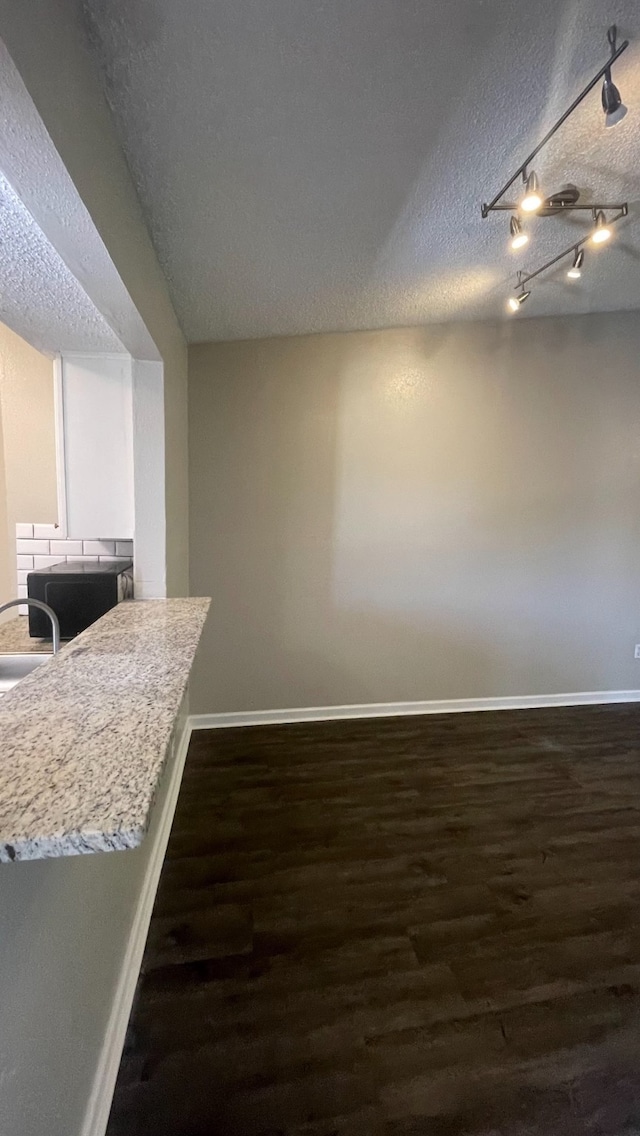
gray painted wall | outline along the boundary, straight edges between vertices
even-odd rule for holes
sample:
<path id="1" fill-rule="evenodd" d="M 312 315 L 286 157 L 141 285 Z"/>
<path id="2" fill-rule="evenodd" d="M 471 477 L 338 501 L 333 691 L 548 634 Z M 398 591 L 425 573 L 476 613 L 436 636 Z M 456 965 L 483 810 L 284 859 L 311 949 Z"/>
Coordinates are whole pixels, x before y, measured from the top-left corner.
<path id="1" fill-rule="evenodd" d="M 200 712 L 633 688 L 640 688 L 640 663 L 633 662 L 633 644 L 640 639 L 638 584 L 640 565 L 640 326 L 635 313 L 458 325 L 193 346 L 190 351 L 191 592 L 214 597 L 192 684 L 192 711 Z"/>

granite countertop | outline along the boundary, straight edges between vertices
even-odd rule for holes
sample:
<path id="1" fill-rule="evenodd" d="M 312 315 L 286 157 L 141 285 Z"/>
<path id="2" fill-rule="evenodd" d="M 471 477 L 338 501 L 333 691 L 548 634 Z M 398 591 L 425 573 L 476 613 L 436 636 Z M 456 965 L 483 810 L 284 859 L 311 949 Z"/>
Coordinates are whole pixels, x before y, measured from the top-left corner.
<path id="1" fill-rule="evenodd" d="M 29 637 L 28 620 L 27 616 L 16 616 L 7 622 L 0 624 L 0 655 L 15 654 L 51 653 L 52 649 L 51 640 Z"/>
<path id="2" fill-rule="evenodd" d="M 119 604 L 0 699 L 0 861 L 36 859 L 136 847 L 144 838 L 158 785 L 174 740 L 174 726 L 186 689 L 188 677 L 210 602 L 202 597 L 164 600 L 132 601 Z"/>

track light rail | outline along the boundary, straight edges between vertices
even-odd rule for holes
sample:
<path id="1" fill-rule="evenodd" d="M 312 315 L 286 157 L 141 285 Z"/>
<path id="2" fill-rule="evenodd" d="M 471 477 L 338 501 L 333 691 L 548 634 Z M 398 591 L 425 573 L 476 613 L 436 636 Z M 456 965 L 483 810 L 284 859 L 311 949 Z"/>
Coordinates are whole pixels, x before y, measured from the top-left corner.
<path id="1" fill-rule="evenodd" d="M 586 211 L 590 212 L 619 210 L 623 208 L 628 211 L 628 203 L 603 204 L 594 203 L 588 204 L 545 205 L 538 213 L 538 216 L 551 216 L 568 212 L 577 211 Z M 517 212 L 518 205 L 505 203 L 494 206 L 491 211 L 505 211 L 513 213 Z"/>

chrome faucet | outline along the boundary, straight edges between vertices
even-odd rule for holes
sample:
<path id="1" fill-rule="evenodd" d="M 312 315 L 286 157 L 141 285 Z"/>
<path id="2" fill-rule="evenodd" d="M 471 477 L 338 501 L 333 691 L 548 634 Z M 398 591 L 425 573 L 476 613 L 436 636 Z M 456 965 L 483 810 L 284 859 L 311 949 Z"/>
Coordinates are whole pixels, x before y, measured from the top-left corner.
<path id="1" fill-rule="evenodd" d="M 5 611 L 15 606 L 28 605 L 36 607 L 44 612 L 49 616 L 52 627 L 52 638 L 53 654 L 58 653 L 60 646 L 60 631 L 59 622 L 56 614 L 50 606 L 43 602 L 33 598 L 28 597 L 26 598 L 12 600 L 0 605 L 0 615 Z"/>

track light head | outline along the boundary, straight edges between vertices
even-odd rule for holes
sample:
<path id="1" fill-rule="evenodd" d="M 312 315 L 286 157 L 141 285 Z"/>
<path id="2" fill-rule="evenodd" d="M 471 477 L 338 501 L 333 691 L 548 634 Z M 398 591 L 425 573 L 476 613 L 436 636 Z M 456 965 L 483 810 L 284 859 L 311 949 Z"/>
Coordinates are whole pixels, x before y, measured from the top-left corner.
<path id="1" fill-rule="evenodd" d="M 612 81 L 610 70 L 608 70 L 603 81 L 602 94 L 602 104 L 605 115 L 605 127 L 610 128 L 619 124 L 627 113 L 627 108 L 622 102 L 619 90 Z"/>
<path id="2" fill-rule="evenodd" d="M 510 246 L 513 250 L 517 250 L 525 246 L 529 240 L 528 234 L 524 231 L 520 222 L 516 216 L 512 216 L 510 223 Z"/>
<path id="3" fill-rule="evenodd" d="M 572 280 L 581 278 L 581 271 L 584 260 L 584 249 L 578 249 L 575 253 L 572 265 L 567 272 L 567 277 Z"/>
<path id="4" fill-rule="evenodd" d="M 526 291 L 522 290 L 519 294 L 513 295 L 508 299 L 507 306 L 509 312 L 514 313 L 518 312 L 520 310 L 520 306 L 525 302 L 530 295 L 530 291 Z"/>
<path id="5" fill-rule="evenodd" d="M 610 128 L 616 126 L 626 116 L 627 108 L 623 103 L 618 89 L 612 81 L 610 66 L 605 73 L 602 90 L 602 105 L 605 116 L 605 127 Z M 613 24 L 607 31 L 607 39 L 613 55 L 616 51 L 617 28 Z"/>
<path id="6" fill-rule="evenodd" d="M 604 243 L 610 239 L 612 234 L 611 229 L 607 223 L 604 212 L 601 209 L 596 215 L 595 221 L 596 223 L 591 238 L 592 243 L 599 245 Z"/>
<path id="7" fill-rule="evenodd" d="M 520 202 L 520 209 L 526 213 L 535 212 L 542 207 L 543 202 L 543 198 L 541 193 L 537 176 L 534 170 L 525 179 L 525 187 L 523 196 Z"/>

